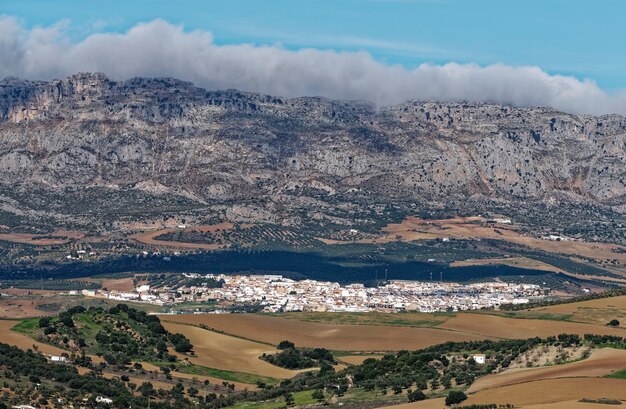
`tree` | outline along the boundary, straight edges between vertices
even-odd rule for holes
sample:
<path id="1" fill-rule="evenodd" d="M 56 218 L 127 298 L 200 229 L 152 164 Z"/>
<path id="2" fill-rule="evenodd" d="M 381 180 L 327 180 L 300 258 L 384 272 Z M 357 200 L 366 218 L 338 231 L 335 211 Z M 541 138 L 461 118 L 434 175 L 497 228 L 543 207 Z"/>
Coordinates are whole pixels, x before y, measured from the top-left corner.
<path id="1" fill-rule="evenodd" d="M 620 325 L 620 321 L 616 319 L 614 319 L 610 321 L 607 325 L 614 327 L 616 327 Z"/>
<path id="2" fill-rule="evenodd" d="M 295 348 L 295 344 L 292 342 L 285 340 L 283 341 L 282 341 L 278 344 L 277 349 L 282 350 Z"/>
<path id="3" fill-rule="evenodd" d="M 287 393 L 284 397 L 285 401 L 285 404 L 288 406 L 292 406 L 296 403 L 295 402 L 293 395 L 291 393 Z"/>
<path id="4" fill-rule="evenodd" d="M 409 390 L 407 395 L 409 402 L 414 402 L 424 400 L 426 399 L 426 395 L 420 390 L 418 389 L 414 391 Z"/>
<path id="5" fill-rule="evenodd" d="M 143 382 L 141 386 L 139 386 L 138 391 L 145 397 L 153 395 L 154 391 L 154 389 L 153 385 L 149 382 Z"/>
<path id="6" fill-rule="evenodd" d="M 445 404 L 449 406 L 451 405 L 455 405 L 463 401 L 468 398 L 467 397 L 464 392 L 458 391 L 451 391 L 448 395 L 445 400 Z"/>
<path id="7" fill-rule="evenodd" d="M 320 389 L 318 389 L 312 392 L 312 398 L 318 401 L 323 401 L 325 397 L 323 391 Z"/>
<path id="8" fill-rule="evenodd" d="M 179 333 L 170 335 L 170 340 L 174 346 L 175 350 L 180 353 L 184 353 L 191 352 L 193 347 L 188 338 L 183 335 Z"/>

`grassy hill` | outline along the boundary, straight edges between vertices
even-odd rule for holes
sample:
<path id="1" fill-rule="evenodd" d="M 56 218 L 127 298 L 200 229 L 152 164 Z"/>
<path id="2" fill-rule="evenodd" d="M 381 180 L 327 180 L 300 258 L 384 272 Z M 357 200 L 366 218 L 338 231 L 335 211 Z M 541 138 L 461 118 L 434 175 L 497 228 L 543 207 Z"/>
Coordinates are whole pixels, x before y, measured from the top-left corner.
<path id="1" fill-rule="evenodd" d="M 76 355 L 95 355 L 103 357 L 110 365 L 128 365 L 132 360 L 153 361 L 176 361 L 176 357 L 168 352 L 169 347 L 180 353 L 188 353 L 192 351 L 192 345 L 184 335 L 169 333 L 161 324 L 158 318 L 122 304 L 108 309 L 93 307 L 86 309 L 81 306 L 73 307 L 55 317 L 25 320 L 13 329 L 27 334 L 40 341 L 58 346 Z"/>

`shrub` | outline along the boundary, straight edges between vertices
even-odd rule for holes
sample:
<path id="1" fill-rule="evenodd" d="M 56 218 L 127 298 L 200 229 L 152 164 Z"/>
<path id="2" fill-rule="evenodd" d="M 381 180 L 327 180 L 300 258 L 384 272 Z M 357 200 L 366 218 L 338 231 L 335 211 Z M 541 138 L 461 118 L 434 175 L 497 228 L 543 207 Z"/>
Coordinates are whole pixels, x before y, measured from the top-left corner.
<path id="1" fill-rule="evenodd" d="M 467 399 L 467 398 L 466 394 L 460 391 L 451 391 L 448 395 L 445 400 L 445 404 L 449 406 L 451 405 L 455 405 Z"/>

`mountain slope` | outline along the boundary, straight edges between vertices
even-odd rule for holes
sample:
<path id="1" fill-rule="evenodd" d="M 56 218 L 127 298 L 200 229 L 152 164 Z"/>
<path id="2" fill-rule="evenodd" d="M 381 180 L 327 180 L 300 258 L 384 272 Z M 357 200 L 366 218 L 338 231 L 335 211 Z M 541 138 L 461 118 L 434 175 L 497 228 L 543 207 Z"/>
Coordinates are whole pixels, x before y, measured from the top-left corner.
<path id="1" fill-rule="evenodd" d="M 78 74 L 63 80 L 40 82 L 6 79 L 0 82 L 0 182 L 5 188 L 3 211 L 33 216 L 37 210 L 52 218 L 66 206 L 28 196 L 35 191 L 58 192 L 62 204 L 64 190 L 99 189 L 125 196 L 139 193 L 159 197 L 177 197 L 184 202 L 222 212 L 225 217 L 297 222 L 301 216 L 314 219 L 320 209 L 347 213 L 364 203 L 410 200 L 448 202 L 454 200 L 488 200 L 537 203 L 571 202 L 607 206 L 622 212 L 626 205 L 626 118 L 614 114 L 600 117 L 567 114 L 547 108 L 520 108 L 487 104 L 411 102 L 381 109 L 365 103 L 314 98 L 285 99 L 236 91 L 207 91 L 178 80 L 137 78 L 122 82 L 111 81 L 102 74 Z"/>

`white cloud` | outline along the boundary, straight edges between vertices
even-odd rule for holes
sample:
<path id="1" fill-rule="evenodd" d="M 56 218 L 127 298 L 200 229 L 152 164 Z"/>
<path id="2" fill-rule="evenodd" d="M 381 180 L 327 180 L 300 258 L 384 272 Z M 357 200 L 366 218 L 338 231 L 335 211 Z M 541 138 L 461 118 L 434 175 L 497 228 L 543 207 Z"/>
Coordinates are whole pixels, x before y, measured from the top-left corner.
<path id="1" fill-rule="evenodd" d="M 309 48 L 293 51 L 277 46 L 261 46 L 249 44 L 216 45 L 211 34 L 205 31 L 186 31 L 181 27 L 159 20 L 137 25 L 125 33 L 102 33 L 90 35 L 78 43 L 71 42 L 66 34 L 66 24 L 27 29 L 13 17 L 2 17 L 0 21 L 0 77 L 13 76 L 32 79 L 60 78 L 81 71 L 100 71 L 115 79 L 124 79 L 136 76 L 169 76 L 191 81 L 208 89 L 234 88 L 288 97 L 308 95 L 319 95 L 332 98 L 369 100 L 382 105 L 399 103 L 411 99 L 451 101 L 458 100 L 493 102 L 523 106 L 535 105 L 549 106 L 569 112 L 592 113 L 626 113 L 626 92 L 609 95 L 592 81 L 550 74 L 536 67 L 516 67 L 498 64 L 486 66 L 470 64 L 421 65 L 414 69 L 384 64 L 365 52 L 341 52 Z"/>

